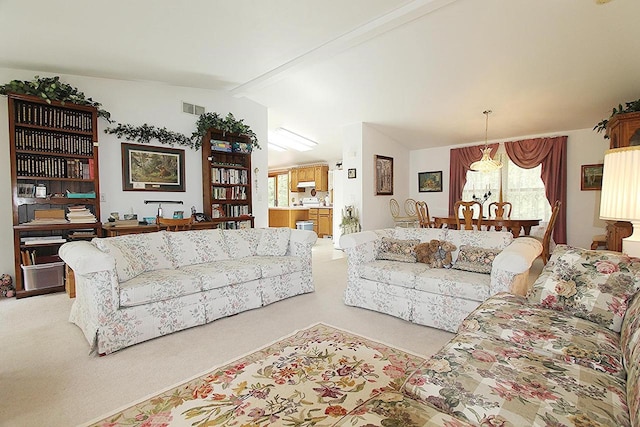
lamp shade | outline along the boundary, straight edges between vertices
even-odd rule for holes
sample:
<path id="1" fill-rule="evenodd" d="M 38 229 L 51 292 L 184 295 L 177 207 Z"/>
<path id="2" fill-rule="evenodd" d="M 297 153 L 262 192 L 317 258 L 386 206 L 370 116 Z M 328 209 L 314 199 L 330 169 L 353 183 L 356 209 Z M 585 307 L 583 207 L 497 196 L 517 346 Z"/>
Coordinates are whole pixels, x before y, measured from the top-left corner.
<path id="1" fill-rule="evenodd" d="M 640 146 L 628 147 L 608 150 L 605 154 L 601 197 L 600 218 L 607 220 L 631 221 L 633 227 L 632 235 L 622 240 L 622 249 L 625 254 L 635 257 L 640 257 Z"/>
<path id="2" fill-rule="evenodd" d="M 600 218 L 607 220 L 640 221 L 640 146 L 634 146 L 609 150 L 605 153 L 601 195 Z"/>

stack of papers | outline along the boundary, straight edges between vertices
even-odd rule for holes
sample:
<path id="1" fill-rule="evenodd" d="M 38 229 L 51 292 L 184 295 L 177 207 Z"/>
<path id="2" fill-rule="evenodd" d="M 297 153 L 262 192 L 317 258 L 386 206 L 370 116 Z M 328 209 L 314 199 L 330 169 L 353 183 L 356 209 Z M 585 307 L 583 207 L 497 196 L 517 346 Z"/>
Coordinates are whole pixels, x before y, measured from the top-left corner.
<path id="1" fill-rule="evenodd" d="M 68 207 L 69 212 L 67 214 L 67 218 L 70 223 L 96 223 L 96 217 L 83 205 L 77 205 Z"/>

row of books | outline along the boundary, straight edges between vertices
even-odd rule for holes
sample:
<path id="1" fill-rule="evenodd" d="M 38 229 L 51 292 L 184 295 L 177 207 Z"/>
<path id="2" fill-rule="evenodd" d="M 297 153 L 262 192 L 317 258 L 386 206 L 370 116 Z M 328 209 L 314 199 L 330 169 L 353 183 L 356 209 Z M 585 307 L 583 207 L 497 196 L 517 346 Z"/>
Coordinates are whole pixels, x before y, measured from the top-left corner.
<path id="1" fill-rule="evenodd" d="M 15 139 L 16 149 L 57 153 L 61 153 L 75 155 L 84 155 L 93 156 L 93 144 L 92 137 L 84 135 L 80 135 L 37 130 L 24 128 L 17 128 L 15 131 Z"/>
<path id="2" fill-rule="evenodd" d="M 244 215 L 249 215 L 249 205 L 228 205 L 212 204 L 212 218 L 237 217 Z"/>
<path id="3" fill-rule="evenodd" d="M 213 167 L 212 170 L 212 182 L 216 184 L 240 184 L 244 185 L 248 184 L 248 175 L 247 170 L 230 169 Z"/>
<path id="4" fill-rule="evenodd" d="M 81 205 L 68 206 L 67 220 L 71 223 L 95 223 L 97 220 L 95 216 L 85 205 Z"/>
<path id="5" fill-rule="evenodd" d="M 16 172 L 18 176 L 26 176 L 56 178 L 94 179 L 94 159 L 89 159 L 83 161 L 79 159 L 72 159 L 49 156 L 42 156 L 26 154 L 18 154 L 16 157 Z"/>
<path id="6" fill-rule="evenodd" d="M 25 237 L 21 237 L 21 243 L 27 246 L 47 244 L 64 243 L 68 241 L 61 235 L 52 235 L 50 236 L 43 236 Z"/>
<path id="7" fill-rule="evenodd" d="M 245 220 L 243 221 L 231 221 L 221 222 L 217 224 L 216 223 L 216 228 L 227 229 L 247 229 L 251 228 L 251 221 L 249 220 Z"/>
<path id="8" fill-rule="evenodd" d="M 248 187 L 212 187 L 212 198 L 220 200 L 247 200 Z"/>
<path id="9" fill-rule="evenodd" d="M 15 103 L 16 124 L 25 124 L 48 127 L 54 127 L 64 129 L 91 132 L 93 128 L 92 115 L 90 112 L 85 112 L 65 109 L 63 108 L 19 101 Z"/>

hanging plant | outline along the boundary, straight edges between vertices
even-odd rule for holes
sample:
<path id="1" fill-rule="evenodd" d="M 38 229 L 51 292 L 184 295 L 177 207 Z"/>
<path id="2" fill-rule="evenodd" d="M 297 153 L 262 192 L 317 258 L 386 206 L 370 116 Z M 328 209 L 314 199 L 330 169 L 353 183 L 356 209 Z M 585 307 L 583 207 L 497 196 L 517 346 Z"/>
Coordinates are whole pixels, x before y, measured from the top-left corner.
<path id="1" fill-rule="evenodd" d="M 201 141 L 195 141 L 180 133 L 171 131 L 164 128 L 158 128 L 152 125 L 144 124 L 140 126 L 134 126 L 127 124 L 122 124 L 118 123 L 114 128 L 105 128 L 105 133 L 110 134 L 114 134 L 119 138 L 124 138 L 130 141 L 141 143 L 150 143 L 152 139 L 158 140 L 160 143 L 173 146 L 176 145 L 185 146 L 196 150 L 201 146 Z"/>
<path id="2" fill-rule="evenodd" d="M 61 82 L 59 76 L 41 78 L 36 75 L 33 80 L 29 81 L 13 80 L 6 84 L 0 86 L 0 95 L 6 95 L 10 93 L 29 95 L 36 96 L 44 100 L 48 103 L 52 101 L 57 101 L 64 105 L 65 102 L 70 102 L 78 105 L 91 106 L 97 108 L 98 116 L 103 118 L 111 123 L 110 114 L 109 112 L 100 108 L 101 104 L 89 98 L 85 98 L 84 93 L 66 83 Z"/>
<path id="3" fill-rule="evenodd" d="M 640 112 L 640 99 L 625 103 L 625 107 L 623 108 L 622 104 L 619 104 L 618 108 L 614 107 L 611 114 L 609 118 L 603 120 L 594 126 L 593 130 L 600 132 L 605 131 L 608 123 L 615 115 L 620 114 L 636 112 Z M 609 137 L 606 133 L 604 137 L 607 140 Z"/>

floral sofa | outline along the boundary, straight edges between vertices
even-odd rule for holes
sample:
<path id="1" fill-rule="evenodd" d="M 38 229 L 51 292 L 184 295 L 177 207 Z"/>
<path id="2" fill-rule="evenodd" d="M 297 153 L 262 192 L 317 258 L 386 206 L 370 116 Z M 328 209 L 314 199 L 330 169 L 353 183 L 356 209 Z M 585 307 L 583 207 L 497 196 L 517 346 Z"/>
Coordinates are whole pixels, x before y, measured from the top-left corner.
<path id="1" fill-rule="evenodd" d="M 106 354 L 149 339 L 213 321 L 217 319 L 262 306 L 296 295 L 313 291 L 311 256 L 317 237 L 315 232 L 285 228 L 265 228 L 259 229 L 225 230 L 219 229 L 172 232 L 161 231 L 66 243 L 60 247 L 59 255 L 74 272 L 76 284 L 76 299 L 72 307 L 70 320 L 81 328 L 92 347 L 100 354 Z"/>
<path id="2" fill-rule="evenodd" d="M 529 269 L 542 250 L 539 240 L 527 237 L 514 239 L 510 232 L 481 231 L 426 228 L 395 228 L 341 235 L 340 245 L 348 255 L 348 276 L 344 299 L 345 304 L 389 314 L 415 323 L 455 332 L 465 317 L 492 295 L 505 291 L 525 295 Z M 456 249 L 452 252 L 453 268 L 430 268 L 428 264 L 416 262 L 415 256 L 405 254 L 389 256 L 385 244 L 390 242 L 403 250 L 411 250 L 418 243 L 432 240 L 454 243 Z"/>

